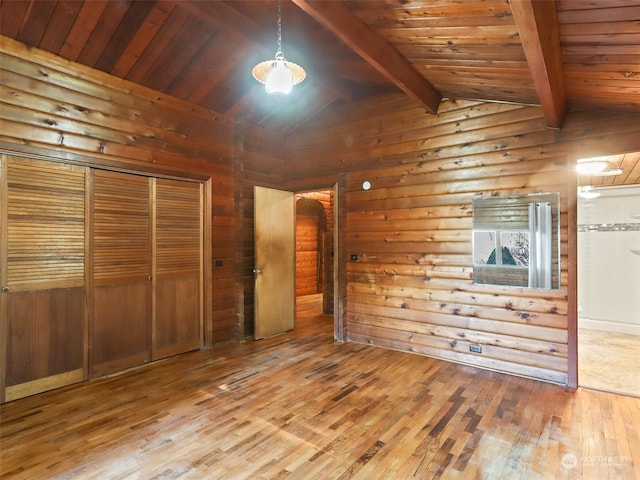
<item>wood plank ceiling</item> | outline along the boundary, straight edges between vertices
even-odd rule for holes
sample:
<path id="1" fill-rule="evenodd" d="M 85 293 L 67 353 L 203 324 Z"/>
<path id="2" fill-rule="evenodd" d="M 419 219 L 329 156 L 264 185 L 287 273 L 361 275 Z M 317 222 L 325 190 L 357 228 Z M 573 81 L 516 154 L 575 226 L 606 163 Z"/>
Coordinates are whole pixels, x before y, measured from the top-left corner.
<path id="1" fill-rule="evenodd" d="M 282 32 L 285 57 L 307 69 L 307 79 L 288 96 L 268 95 L 249 73 L 254 64 L 273 57 L 276 50 L 277 4 L 272 0 L 156 0 L 0 0 L 0 34 L 60 56 L 242 120 L 287 134 L 324 109 L 380 94 L 401 91 L 425 105 L 425 114 L 436 113 L 441 98 L 467 99 L 541 106 L 550 127 L 561 126 L 567 110 L 596 110 L 640 113 L 640 0 L 350 0 L 344 1 L 282 0 Z"/>

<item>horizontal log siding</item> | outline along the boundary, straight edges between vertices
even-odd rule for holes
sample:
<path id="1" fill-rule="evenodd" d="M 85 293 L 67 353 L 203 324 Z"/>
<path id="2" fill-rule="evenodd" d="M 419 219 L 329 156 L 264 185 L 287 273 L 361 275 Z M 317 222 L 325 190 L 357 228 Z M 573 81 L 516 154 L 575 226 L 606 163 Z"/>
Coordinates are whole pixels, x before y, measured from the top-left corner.
<path id="1" fill-rule="evenodd" d="M 37 50 L 27 48 L 21 43 L 0 36 L 0 141 L 3 148 L 26 153 L 38 153 L 57 159 L 80 164 L 203 180 L 211 177 L 212 202 L 209 210 L 212 216 L 211 250 L 213 258 L 222 259 L 224 266 L 207 273 L 212 276 L 212 299 L 208 324 L 205 328 L 205 339 L 208 344 L 237 337 L 237 307 L 234 287 L 237 283 L 234 268 L 238 248 L 233 234 L 238 230 L 234 213 L 233 119 Z"/>
<path id="2" fill-rule="evenodd" d="M 296 285 L 296 297 L 319 293 L 321 286 L 319 280 L 319 244 L 318 240 L 319 236 L 319 224 L 317 216 L 309 216 L 296 214 L 296 238 L 295 253 L 296 275 L 295 281 Z"/>
<path id="3" fill-rule="evenodd" d="M 575 329 L 575 277 L 570 275 L 569 264 L 575 270 L 575 256 L 568 251 L 575 246 L 575 174 L 571 165 L 580 150 L 618 151 L 620 146 L 640 148 L 640 121 L 630 115 L 570 114 L 564 131 L 547 130 L 540 108 L 466 101 L 444 101 L 437 115 L 427 115 L 410 100 L 393 95 L 345 111 L 331 112 L 288 138 L 287 184 L 294 190 L 321 183 L 341 172 L 347 172 L 346 221 L 344 257 L 347 264 L 347 293 L 346 322 L 348 340 L 422 354 L 567 385 L 572 351 L 569 337 Z M 561 204 L 561 290 L 548 291 L 472 284 L 472 199 L 479 195 L 511 195 L 539 192 L 560 192 Z M 482 345 L 482 354 L 469 353 L 470 344 Z M 373 183 L 369 191 L 361 190 L 364 179 Z M 350 254 L 359 254 L 358 262 L 350 261 Z"/>

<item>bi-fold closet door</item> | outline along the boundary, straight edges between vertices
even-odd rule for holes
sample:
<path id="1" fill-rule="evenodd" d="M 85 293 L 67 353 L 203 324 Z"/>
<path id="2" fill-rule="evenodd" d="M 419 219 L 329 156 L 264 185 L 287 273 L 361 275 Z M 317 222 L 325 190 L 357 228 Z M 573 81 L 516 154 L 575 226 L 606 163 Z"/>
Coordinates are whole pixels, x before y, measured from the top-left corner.
<path id="1" fill-rule="evenodd" d="M 200 183 L 151 177 L 7 156 L 3 156 L 1 167 L 2 201 L 0 211 L 2 225 L 0 278 L 3 290 L 0 300 L 0 385 L 0 401 L 6 401 L 120 370 L 166 356 L 200 348 L 202 344 L 202 188 Z"/>

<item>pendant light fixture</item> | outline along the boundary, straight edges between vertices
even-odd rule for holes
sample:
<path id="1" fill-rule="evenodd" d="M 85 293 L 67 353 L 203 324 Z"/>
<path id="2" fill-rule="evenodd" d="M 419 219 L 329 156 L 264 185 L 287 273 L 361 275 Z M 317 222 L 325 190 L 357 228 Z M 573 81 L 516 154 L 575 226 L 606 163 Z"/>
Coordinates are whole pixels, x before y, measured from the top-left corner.
<path id="1" fill-rule="evenodd" d="M 278 48 L 274 59 L 268 60 L 257 64 L 252 70 L 252 74 L 256 80 L 264 84 L 268 93 L 278 93 L 289 94 L 293 86 L 303 81 L 306 76 L 305 70 L 300 66 L 286 60 L 282 51 L 282 25 L 281 4 L 278 0 L 277 36 Z"/>
<path id="2" fill-rule="evenodd" d="M 586 158 L 577 160 L 576 170 L 579 174 L 588 175 L 596 173 L 601 172 L 608 166 L 608 158 L 603 156 L 598 157 Z"/>
<path id="3" fill-rule="evenodd" d="M 601 177 L 610 176 L 614 176 L 622 174 L 623 170 L 619 168 L 607 170 L 609 157 L 605 156 L 599 157 L 585 158 L 577 160 L 576 171 L 582 175 L 589 175 Z"/>

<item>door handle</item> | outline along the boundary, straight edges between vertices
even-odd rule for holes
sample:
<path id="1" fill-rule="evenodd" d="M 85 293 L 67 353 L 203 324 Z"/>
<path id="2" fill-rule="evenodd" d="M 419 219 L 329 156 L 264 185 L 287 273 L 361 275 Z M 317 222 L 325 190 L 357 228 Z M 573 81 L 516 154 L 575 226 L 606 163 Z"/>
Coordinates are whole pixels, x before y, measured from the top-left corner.
<path id="1" fill-rule="evenodd" d="M 254 273 L 259 274 L 259 275 L 263 273 L 263 270 L 261 269 L 254 268 L 253 271 Z"/>
<path id="2" fill-rule="evenodd" d="M 153 275 L 148 275 L 147 279 L 150 281 L 151 281 L 153 277 L 151 276 Z"/>
<path id="3" fill-rule="evenodd" d="M 3 286 L 2 289 L 1 289 L 3 293 L 8 293 L 10 290 L 8 286 Z"/>

